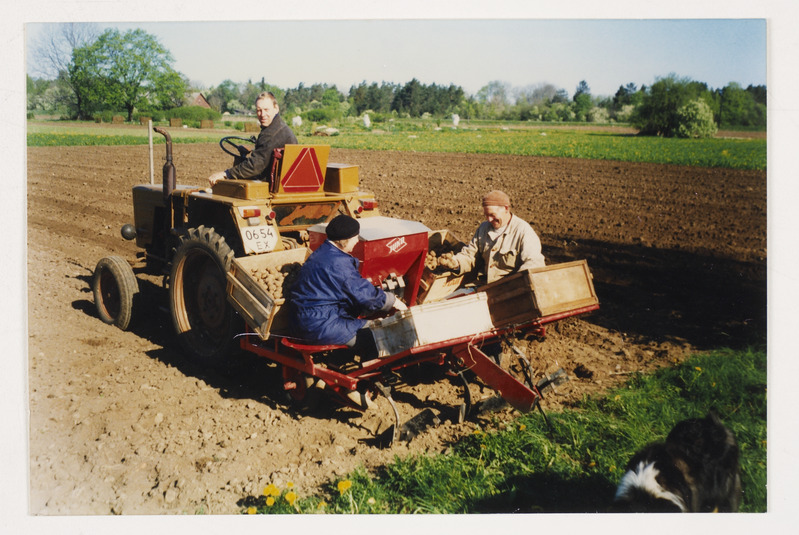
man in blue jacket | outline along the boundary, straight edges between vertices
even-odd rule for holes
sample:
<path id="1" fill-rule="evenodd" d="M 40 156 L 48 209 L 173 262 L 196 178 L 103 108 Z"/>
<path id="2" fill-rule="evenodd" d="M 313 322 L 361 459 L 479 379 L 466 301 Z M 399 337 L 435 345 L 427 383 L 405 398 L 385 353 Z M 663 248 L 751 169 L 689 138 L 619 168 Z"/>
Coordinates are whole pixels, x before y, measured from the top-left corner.
<path id="1" fill-rule="evenodd" d="M 340 214 L 328 224 L 326 230 L 327 240 L 312 253 L 303 265 L 291 290 L 291 303 L 298 336 L 308 343 L 323 345 L 331 344 L 346 345 L 354 350 L 360 357 L 371 358 L 377 357 L 377 348 L 371 331 L 365 327 L 367 320 L 362 317 L 394 309 L 403 310 L 408 307 L 392 293 L 383 291 L 361 276 L 358 270 L 358 260 L 350 254 L 358 242 L 360 225 L 354 218 Z"/>

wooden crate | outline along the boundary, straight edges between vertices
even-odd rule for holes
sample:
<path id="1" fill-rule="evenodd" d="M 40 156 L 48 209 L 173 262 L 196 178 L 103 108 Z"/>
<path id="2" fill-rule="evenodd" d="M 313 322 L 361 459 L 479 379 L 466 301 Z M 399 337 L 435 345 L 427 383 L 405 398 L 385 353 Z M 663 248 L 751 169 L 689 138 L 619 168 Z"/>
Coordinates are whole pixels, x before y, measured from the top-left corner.
<path id="1" fill-rule="evenodd" d="M 412 348 L 478 334 L 492 330 L 492 324 L 486 295 L 481 293 L 468 295 L 440 302 L 413 306 L 407 310 L 398 312 L 388 318 L 376 320 L 370 327 L 375 339 L 378 350 L 378 356 L 383 357 L 394 355 Z"/>
<path id="2" fill-rule="evenodd" d="M 538 318 L 578 309 L 587 306 L 599 304 L 594 288 L 590 271 L 585 260 L 570 262 L 562 263 L 512 274 L 490 284 L 477 289 L 478 292 L 486 292 L 488 299 L 488 304 L 494 326 L 499 328 L 511 325 L 527 323 Z"/>
<path id="3" fill-rule="evenodd" d="M 326 169 L 324 188 L 325 192 L 338 193 L 350 193 L 358 191 L 359 187 L 359 166 L 339 163 L 328 163 Z"/>
<path id="4" fill-rule="evenodd" d="M 238 258 L 234 258 L 231 269 L 227 275 L 227 288 L 228 300 L 244 319 L 247 324 L 265 341 L 271 333 L 278 334 L 290 334 L 291 322 L 284 298 L 274 299 L 263 284 L 251 276 L 251 269 L 265 269 L 271 267 L 279 267 L 293 262 L 304 263 L 311 253 L 309 248 L 299 248 Z"/>
<path id="5" fill-rule="evenodd" d="M 417 303 L 429 303 L 439 301 L 443 299 L 459 288 L 463 280 L 463 275 L 456 275 L 452 273 L 436 273 L 425 267 L 420 282 L 419 292 L 417 298 Z M 430 231 L 428 234 L 428 251 L 439 250 L 442 246 L 450 248 L 457 252 L 464 244 L 460 241 L 449 231 L 445 229 L 444 230 Z"/>
<path id="6" fill-rule="evenodd" d="M 240 180 L 222 179 L 215 183 L 212 187 L 213 194 L 241 199 L 266 199 L 270 197 L 270 183 L 261 181 L 249 180 Z"/>

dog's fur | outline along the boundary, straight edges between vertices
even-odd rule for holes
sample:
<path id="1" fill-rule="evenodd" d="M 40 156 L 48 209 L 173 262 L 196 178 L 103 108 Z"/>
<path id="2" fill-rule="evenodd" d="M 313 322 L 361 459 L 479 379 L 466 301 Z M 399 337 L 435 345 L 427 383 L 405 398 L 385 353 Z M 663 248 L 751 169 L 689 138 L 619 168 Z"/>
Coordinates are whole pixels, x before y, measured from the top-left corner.
<path id="1" fill-rule="evenodd" d="M 612 511 L 619 512 L 737 512 L 741 497 L 741 490 L 738 446 L 731 431 L 722 424 L 713 412 L 706 417 L 685 420 L 678 423 L 669 434 L 665 442 L 650 445 L 632 457 L 618 486 Z"/>

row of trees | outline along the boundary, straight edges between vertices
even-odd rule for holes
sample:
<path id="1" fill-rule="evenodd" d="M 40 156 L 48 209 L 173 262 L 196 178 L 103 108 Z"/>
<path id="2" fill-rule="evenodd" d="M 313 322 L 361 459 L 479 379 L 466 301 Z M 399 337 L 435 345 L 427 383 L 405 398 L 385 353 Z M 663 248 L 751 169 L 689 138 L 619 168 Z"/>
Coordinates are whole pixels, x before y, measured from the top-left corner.
<path id="1" fill-rule="evenodd" d="M 669 136 L 710 136 L 719 127 L 766 128 L 766 86 L 750 86 L 745 89 L 735 82 L 720 89 L 709 88 L 706 84 L 671 74 L 657 80 L 650 86 L 622 85 L 613 96 L 593 96 L 587 81 L 581 81 L 571 96 L 566 90 L 547 83 L 517 89 L 502 81 L 491 81 L 474 95 L 467 95 L 460 86 L 426 85 L 415 78 L 404 84 L 362 82 L 343 93 L 335 85 L 319 84 L 283 89 L 267 83 L 265 79 L 243 83 L 227 80 L 212 88 L 192 87 L 186 77 L 173 69 L 173 57 L 154 37 L 141 30 L 92 32 L 90 26 L 67 24 L 36 47 L 38 63 L 49 69 L 49 76 L 28 79 L 28 110 L 60 113 L 71 118 L 89 119 L 99 112 L 124 109 L 130 121 L 135 113 L 182 107 L 186 93 L 201 89 L 216 112 L 236 114 L 253 113 L 255 97 L 264 90 L 275 93 L 287 118 L 297 114 L 310 121 L 332 121 L 350 116 L 358 117 L 368 112 L 373 122 L 381 122 L 390 117 L 449 117 L 455 114 L 464 119 L 567 122 L 629 122 L 646 134 Z"/>

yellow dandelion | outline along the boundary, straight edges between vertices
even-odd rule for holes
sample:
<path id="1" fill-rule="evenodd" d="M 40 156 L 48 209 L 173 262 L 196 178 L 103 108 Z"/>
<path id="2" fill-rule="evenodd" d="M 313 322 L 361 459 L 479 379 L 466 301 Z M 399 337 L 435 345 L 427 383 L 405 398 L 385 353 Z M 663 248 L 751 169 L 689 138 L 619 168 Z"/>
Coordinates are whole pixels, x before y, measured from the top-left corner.
<path id="1" fill-rule="evenodd" d="M 270 496 L 269 496 L 266 501 L 266 505 L 270 507 L 271 507 L 275 504 L 275 500 L 274 497 Z"/>
<path id="2" fill-rule="evenodd" d="M 257 513 L 257 511 L 256 507 L 252 506 L 250 506 L 249 508 L 248 506 L 247 513 L 248 515 L 252 515 Z"/>
<path id="3" fill-rule="evenodd" d="M 290 504 L 289 505 L 293 506 L 297 498 L 297 494 L 293 491 L 289 491 L 285 496 L 286 501 Z"/>
<path id="4" fill-rule="evenodd" d="M 325 508 L 327 505 L 325 501 L 323 500 L 321 500 L 318 505 L 317 508 L 320 509 Z"/>
<path id="5" fill-rule="evenodd" d="M 615 465 L 611 465 L 609 468 L 610 473 L 611 472 L 615 472 L 616 471 L 616 467 Z"/>
<path id="6" fill-rule="evenodd" d="M 473 434 L 478 435 L 482 434 L 482 431 L 479 429 L 475 429 L 473 433 Z"/>
<path id="7" fill-rule="evenodd" d="M 520 424 L 519 429 L 520 431 L 524 431 L 526 429 L 526 425 L 524 424 Z"/>
<path id="8" fill-rule="evenodd" d="M 596 462 L 595 461 L 591 461 L 588 466 L 590 467 L 594 467 L 596 466 Z"/>
<path id="9" fill-rule="evenodd" d="M 294 483 L 292 482 L 288 482 L 286 486 L 288 487 L 286 488 L 292 488 L 294 487 Z"/>
<path id="10" fill-rule="evenodd" d="M 486 449 L 487 446 L 484 444 L 480 444 L 480 448 L 482 449 Z"/>
<path id="11" fill-rule="evenodd" d="M 277 487 L 277 486 L 273 484 L 270 484 L 264 488 L 263 493 L 264 496 L 278 496 L 280 495 L 280 491 Z"/>
<path id="12" fill-rule="evenodd" d="M 340 494 L 342 494 L 351 488 L 352 484 L 353 483 L 349 480 L 343 480 L 338 482 L 337 487 Z"/>
<path id="13" fill-rule="evenodd" d="M 702 368 L 698 366 L 697 367 L 696 365 L 695 370 L 701 372 L 702 370 Z"/>

